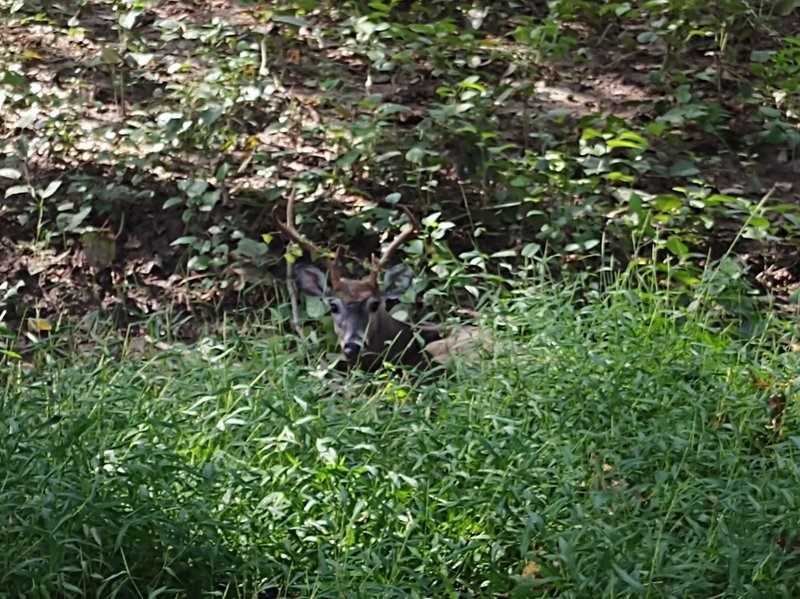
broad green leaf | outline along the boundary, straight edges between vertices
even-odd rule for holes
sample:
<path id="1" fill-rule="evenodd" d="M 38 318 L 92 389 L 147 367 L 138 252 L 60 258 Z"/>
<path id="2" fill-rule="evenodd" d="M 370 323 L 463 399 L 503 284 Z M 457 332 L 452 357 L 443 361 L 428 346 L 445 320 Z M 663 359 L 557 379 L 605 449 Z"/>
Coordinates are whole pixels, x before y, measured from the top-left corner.
<path id="1" fill-rule="evenodd" d="M 236 249 L 236 252 L 241 255 L 250 258 L 256 258 L 264 255 L 268 250 L 267 245 L 262 242 L 246 237 L 241 239 L 240 239 Z"/>
<path id="2" fill-rule="evenodd" d="M 418 164 L 422 162 L 427 154 L 427 150 L 423 147 L 418 145 L 416 145 L 407 151 L 405 156 L 406 160 L 414 164 Z"/>
<path id="3" fill-rule="evenodd" d="M 347 168 L 351 166 L 360 158 L 361 154 L 360 150 L 354 149 L 347 152 L 338 158 L 336 162 L 336 165 L 342 168 Z"/>
<path id="4" fill-rule="evenodd" d="M 598 239 L 592 239 L 585 241 L 583 244 L 585 250 L 589 250 L 595 247 L 600 244 L 600 240 Z"/>
<path id="5" fill-rule="evenodd" d="M 120 54 L 114 49 L 107 46 L 101 50 L 100 57 L 104 63 L 111 65 L 119 65 L 124 62 Z"/>
<path id="6" fill-rule="evenodd" d="M 165 201 L 161 208 L 165 210 L 177 205 L 181 205 L 184 201 L 182 197 L 173 196 Z"/>
<path id="7" fill-rule="evenodd" d="M 194 244 L 197 240 L 197 237 L 193 236 L 184 236 L 176 239 L 170 243 L 171 246 L 186 245 Z"/>
<path id="8" fill-rule="evenodd" d="M 377 109 L 378 114 L 385 115 L 390 115 L 400 113 L 410 113 L 411 109 L 405 106 L 399 104 L 391 103 L 386 103 L 379 106 L 378 111 Z"/>
<path id="9" fill-rule="evenodd" d="M 185 192 L 189 198 L 196 198 L 202 195 L 207 189 L 209 184 L 206 180 L 190 179 L 189 180 L 181 181 L 178 185 L 179 189 Z"/>
<path id="10" fill-rule="evenodd" d="M 618 147 L 629 148 L 640 149 L 641 145 L 635 142 L 619 139 L 613 139 L 606 142 L 609 148 L 620 148 Z"/>
<path id="11" fill-rule="evenodd" d="M 17 180 L 21 178 L 23 174 L 19 170 L 11 168 L 0 168 L 0 177 L 8 179 L 12 179 Z"/>
<path id="12" fill-rule="evenodd" d="M 221 109 L 217 107 L 211 107 L 205 109 L 200 112 L 200 120 L 203 125 L 207 127 L 217 121 L 223 113 Z"/>
<path id="13" fill-rule="evenodd" d="M 529 243 L 523 247 L 522 252 L 521 250 L 521 255 L 526 258 L 532 258 L 541 251 L 541 245 L 537 243 Z"/>
<path id="14" fill-rule="evenodd" d="M 65 231 L 75 231 L 83 222 L 92 210 L 92 206 L 86 206 L 76 214 L 72 215 L 65 227 Z"/>
<path id="15" fill-rule="evenodd" d="M 680 258 L 684 257 L 688 254 L 689 250 L 687 246 L 683 243 L 679 237 L 675 236 L 668 237 L 666 244 L 666 248 L 673 254 Z"/>
<path id="16" fill-rule="evenodd" d="M 700 173 L 700 171 L 695 164 L 691 161 L 683 159 L 678 161 L 671 166 L 668 172 L 670 177 L 688 177 L 696 175 Z"/>
<path id="17" fill-rule="evenodd" d="M 42 199 L 46 199 L 52 196 L 60 187 L 63 181 L 59 180 L 55 180 L 50 182 L 43 192 L 41 192 L 40 196 Z"/>
<path id="18" fill-rule="evenodd" d="M 27 185 L 19 185 L 13 186 L 8 188 L 5 193 L 5 197 L 7 198 L 13 195 L 25 194 L 26 193 L 31 193 L 32 189 Z"/>
<path id="19" fill-rule="evenodd" d="M 750 61 L 756 63 L 763 63 L 768 61 L 775 55 L 775 51 L 769 50 L 753 50 L 750 54 Z"/>
<path id="20" fill-rule="evenodd" d="M 187 264 L 187 268 L 190 270 L 203 271 L 208 269 L 212 262 L 212 258 L 205 254 L 201 254 L 192 257 Z"/>
<path id="21" fill-rule="evenodd" d="M 771 224 L 769 220 L 763 217 L 755 216 L 749 218 L 747 222 L 750 226 L 757 228 L 769 228 Z"/>
<path id="22" fill-rule="evenodd" d="M 779 16 L 786 17 L 792 14 L 800 5 L 800 1 L 796 0 L 778 0 L 775 6 L 775 13 Z"/>
<path id="23" fill-rule="evenodd" d="M 652 204 L 659 210 L 665 212 L 674 212 L 681 208 L 684 204 L 684 201 L 676 196 L 670 195 L 659 195 L 651 200 Z"/>
<path id="24" fill-rule="evenodd" d="M 275 22 L 281 23 L 298 27 L 311 27 L 314 25 L 309 21 L 300 17 L 289 15 L 274 15 L 271 20 Z"/>
<path id="25" fill-rule="evenodd" d="M 656 41 L 658 39 L 658 35 L 651 31 L 646 31 L 637 35 L 636 39 L 638 43 L 643 44 L 650 44 Z"/>

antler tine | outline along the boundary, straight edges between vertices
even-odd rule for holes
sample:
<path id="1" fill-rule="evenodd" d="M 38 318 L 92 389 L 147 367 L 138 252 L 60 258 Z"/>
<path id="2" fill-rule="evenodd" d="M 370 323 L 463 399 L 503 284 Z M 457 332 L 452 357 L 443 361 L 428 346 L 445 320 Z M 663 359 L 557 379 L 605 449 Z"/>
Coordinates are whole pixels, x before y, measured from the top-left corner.
<path id="1" fill-rule="evenodd" d="M 277 213 L 278 209 L 277 206 L 273 208 L 272 215 L 274 225 L 290 240 L 295 242 L 303 248 L 303 250 L 310 254 L 315 253 L 320 253 L 320 249 L 314 244 L 300 236 L 293 226 L 290 226 L 281 222 Z"/>
<path id="2" fill-rule="evenodd" d="M 286 211 L 287 222 L 283 223 L 278 216 L 278 206 L 273 207 L 272 214 L 273 223 L 287 238 L 301 246 L 303 250 L 310 255 L 323 253 L 318 246 L 301 236 L 294 226 L 294 205 L 295 195 L 293 191 L 288 200 Z M 324 260 L 325 265 L 328 269 L 332 282 L 338 282 L 340 278 L 340 271 L 338 266 L 339 248 L 337 248 L 333 259 L 328 259 Z"/>
<path id="3" fill-rule="evenodd" d="M 377 278 L 379 273 L 388 265 L 397 249 L 408 239 L 414 235 L 418 230 L 420 226 L 418 221 L 409 208 L 405 206 L 400 206 L 407 216 L 409 220 L 409 226 L 398 235 L 392 242 L 383 254 L 380 260 L 376 262 L 373 257 L 373 267 L 369 279 L 373 285 L 377 284 Z"/>

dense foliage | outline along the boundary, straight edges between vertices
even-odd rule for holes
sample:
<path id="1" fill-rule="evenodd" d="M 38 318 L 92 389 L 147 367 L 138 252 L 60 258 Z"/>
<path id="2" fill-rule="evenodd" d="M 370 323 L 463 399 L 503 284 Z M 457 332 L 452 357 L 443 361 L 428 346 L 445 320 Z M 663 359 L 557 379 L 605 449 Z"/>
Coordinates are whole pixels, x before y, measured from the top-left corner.
<path id="1" fill-rule="evenodd" d="M 790 332 L 773 322 L 766 337 L 748 344 L 730 338 L 714 313 L 681 309 L 662 293 L 647 296 L 645 288 L 621 285 L 599 293 L 586 284 L 560 289 L 542 281 L 524 283 L 493 302 L 492 329 L 502 343 L 480 363 L 461 364 L 449 378 L 430 381 L 395 375 L 369 379 L 306 366 L 286 335 L 229 333 L 224 342 L 209 337 L 195 347 L 111 345 L 68 359 L 57 358 L 53 345 L 41 344 L 32 365 L 6 369 L 2 413 L 7 432 L 0 446 L 3 480 L 0 490 L 0 586 L 12 596 L 146 596 L 211 593 L 232 597 L 329 597 L 608 596 L 689 597 L 794 596 L 800 575 L 796 528 L 800 511 L 798 411 L 798 353 L 786 353 L 776 340 Z"/>

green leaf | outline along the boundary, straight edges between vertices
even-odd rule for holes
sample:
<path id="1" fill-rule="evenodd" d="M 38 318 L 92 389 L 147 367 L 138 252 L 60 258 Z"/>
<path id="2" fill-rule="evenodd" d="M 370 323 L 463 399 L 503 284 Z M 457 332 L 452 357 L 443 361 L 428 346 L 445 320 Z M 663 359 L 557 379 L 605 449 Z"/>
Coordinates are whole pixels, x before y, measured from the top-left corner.
<path id="1" fill-rule="evenodd" d="M 637 35 L 636 39 L 638 43 L 643 44 L 650 44 L 656 41 L 659 37 L 653 32 L 649 31 L 645 31 Z"/>
<path id="2" fill-rule="evenodd" d="M 193 236 L 183 236 L 176 239 L 170 243 L 170 246 L 187 245 L 193 244 L 197 241 L 197 237 Z"/>
<path id="3" fill-rule="evenodd" d="M 524 187 L 530 184 L 531 180 L 528 176 L 520 175 L 510 181 L 509 184 L 513 187 Z"/>
<path id="4" fill-rule="evenodd" d="M 190 198 L 195 198 L 200 196 L 205 192 L 209 185 L 209 184 L 206 180 L 188 179 L 190 180 L 181 181 L 177 186 Z"/>
<path id="5" fill-rule="evenodd" d="M 428 151 L 424 147 L 417 145 L 415 145 L 410 149 L 406 152 L 405 157 L 407 161 L 413 164 L 420 164 L 424 159 Z"/>
<path id="6" fill-rule="evenodd" d="M 700 173 L 700 171 L 692 161 L 683 159 L 678 161 L 670 167 L 668 173 L 670 177 L 688 177 L 696 175 Z"/>
<path id="7" fill-rule="evenodd" d="M 683 207 L 684 203 L 682 199 L 672 195 L 659 195 L 651 200 L 654 206 L 659 210 L 663 212 L 674 212 Z"/>
<path id="8" fill-rule="evenodd" d="M 391 103 L 382 104 L 377 110 L 378 114 L 386 116 L 399 113 L 410 113 L 411 109 L 405 106 L 398 104 Z"/>
<path id="9" fill-rule="evenodd" d="M 612 563 L 612 567 L 617 574 L 623 581 L 626 584 L 634 590 L 640 592 L 644 590 L 644 588 L 641 583 L 636 580 L 632 577 L 628 573 L 615 563 Z"/>
<path id="10" fill-rule="evenodd" d="M 200 196 L 199 201 L 199 210 L 202 212 L 210 212 L 214 207 L 219 200 L 221 196 L 221 190 L 217 189 L 205 193 Z"/>
<path id="11" fill-rule="evenodd" d="M 200 113 L 200 120 L 203 125 L 207 127 L 217 121 L 223 113 L 222 109 L 215 107 L 203 109 Z"/>
<path id="12" fill-rule="evenodd" d="M 121 56 L 117 51 L 112 48 L 106 46 L 101 49 L 100 57 L 104 63 L 111 65 L 119 65 L 124 62 Z"/>
<path id="13" fill-rule="evenodd" d="M 752 50 L 750 56 L 750 61 L 756 63 L 764 63 L 768 61 L 775 55 L 775 51 L 769 50 Z"/>
<path id="14" fill-rule="evenodd" d="M 26 193 L 31 193 L 31 188 L 27 185 L 19 185 L 13 186 L 8 188 L 5 193 L 5 197 L 7 198 L 13 195 L 25 194 Z"/>
<path id="15" fill-rule="evenodd" d="M 0 177 L 8 179 L 12 179 L 17 180 L 21 178 L 22 176 L 21 172 L 16 169 L 10 168 L 0 168 Z"/>
<path id="16" fill-rule="evenodd" d="M 541 251 L 541 245 L 537 243 L 529 243 L 523 247 L 522 252 L 521 250 L 521 255 L 526 258 L 532 258 Z"/>
<path id="17" fill-rule="evenodd" d="M 486 88 L 478 83 L 477 82 L 478 77 L 471 77 L 461 82 L 460 87 L 467 89 L 472 89 L 482 93 L 486 92 Z"/>
<path id="18" fill-rule="evenodd" d="M 212 262 L 211 256 L 203 254 L 194 256 L 188 261 L 187 266 L 189 270 L 203 271 L 208 269 Z"/>
<path id="19" fill-rule="evenodd" d="M 608 147 L 612 149 L 615 148 L 624 148 L 643 149 L 647 146 L 636 142 L 628 140 L 620 139 L 613 139 L 606 142 Z"/>
<path id="20" fill-rule="evenodd" d="M 280 23 L 286 24 L 298 27 L 312 27 L 313 24 L 309 21 L 303 18 L 295 16 L 289 15 L 274 15 L 271 20 L 275 22 Z"/>
<path id="21" fill-rule="evenodd" d="M 55 180 L 50 182 L 43 192 L 42 191 L 40 195 L 41 199 L 46 199 L 52 196 L 60 187 L 63 181 L 59 180 Z"/>
<path id="22" fill-rule="evenodd" d="M 418 239 L 412 239 L 404 248 L 405 252 L 412 255 L 422 255 L 424 250 L 424 246 L 422 240 Z"/>
<path id="23" fill-rule="evenodd" d="M 580 139 L 583 141 L 585 141 L 598 137 L 602 138 L 603 136 L 599 130 L 591 128 L 586 128 L 582 133 Z"/>
<path id="24" fill-rule="evenodd" d="M 679 237 L 675 236 L 670 236 L 666 243 L 666 248 L 673 254 L 680 258 L 685 257 L 689 252 L 688 247 L 683 243 Z"/>
<path id="25" fill-rule="evenodd" d="M 774 11 L 777 15 L 782 17 L 786 17 L 792 14 L 800 5 L 800 1 L 796 0 L 780 0 L 776 3 Z"/>
<path id="26" fill-rule="evenodd" d="M 163 211 L 164 210 L 168 209 L 174 206 L 182 204 L 185 200 L 181 197 L 173 196 L 165 201 L 162 207 Z"/>
<path id="27" fill-rule="evenodd" d="M 646 125 L 645 129 L 651 136 L 658 137 L 662 134 L 666 127 L 665 123 L 653 121 Z"/>
<path id="28" fill-rule="evenodd" d="M 336 162 L 336 165 L 342 168 L 348 168 L 354 164 L 361 156 L 361 150 L 354 149 L 347 152 L 338 158 Z"/>
<path id="29" fill-rule="evenodd" d="M 755 216 L 749 218 L 747 222 L 748 225 L 757 228 L 769 228 L 771 224 L 769 220 L 763 217 Z"/>
<path id="30" fill-rule="evenodd" d="M 64 228 L 65 231 L 76 231 L 86 218 L 90 214 L 92 210 L 92 206 L 87 206 L 72 216 L 67 224 Z"/>
<path id="31" fill-rule="evenodd" d="M 585 241 L 583 244 L 585 250 L 589 250 L 595 247 L 600 244 L 600 240 L 598 239 L 592 239 Z"/>
<path id="32" fill-rule="evenodd" d="M 241 239 L 240 239 L 236 249 L 236 252 L 241 255 L 250 258 L 255 258 L 263 256 L 268 251 L 268 247 L 265 243 L 246 237 Z"/>
<path id="33" fill-rule="evenodd" d="M 215 176 L 218 182 L 223 182 L 226 178 L 231 166 L 229 162 L 224 162 L 219 165 L 216 171 Z"/>

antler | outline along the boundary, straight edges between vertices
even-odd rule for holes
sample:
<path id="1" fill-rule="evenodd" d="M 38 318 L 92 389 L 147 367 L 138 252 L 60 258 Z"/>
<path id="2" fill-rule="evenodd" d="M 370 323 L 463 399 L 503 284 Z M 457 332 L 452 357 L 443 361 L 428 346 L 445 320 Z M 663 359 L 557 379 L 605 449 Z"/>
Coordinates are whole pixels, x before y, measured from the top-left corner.
<path id="1" fill-rule="evenodd" d="M 274 225 L 290 240 L 301 246 L 304 251 L 310 255 L 324 253 L 319 247 L 301 236 L 294 226 L 294 208 L 295 194 L 293 191 L 287 202 L 286 215 L 286 224 L 282 223 L 278 216 L 278 206 L 273 207 L 272 216 Z M 327 259 L 323 262 L 328 269 L 332 284 L 338 283 L 341 277 L 338 265 L 339 249 L 338 247 L 335 253 L 333 259 Z"/>
<path id="2" fill-rule="evenodd" d="M 400 207 L 405 213 L 409 220 L 409 226 L 395 238 L 383 254 L 380 260 L 377 263 L 373 257 L 373 266 L 368 280 L 373 285 L 377 285 L 377 279 L 380 272 L 388 265 L 397 249 L 408 239 L 414 235 L 418 230 L 420 226 L 416 218 L 408 207 L 400 205 Z"/>

